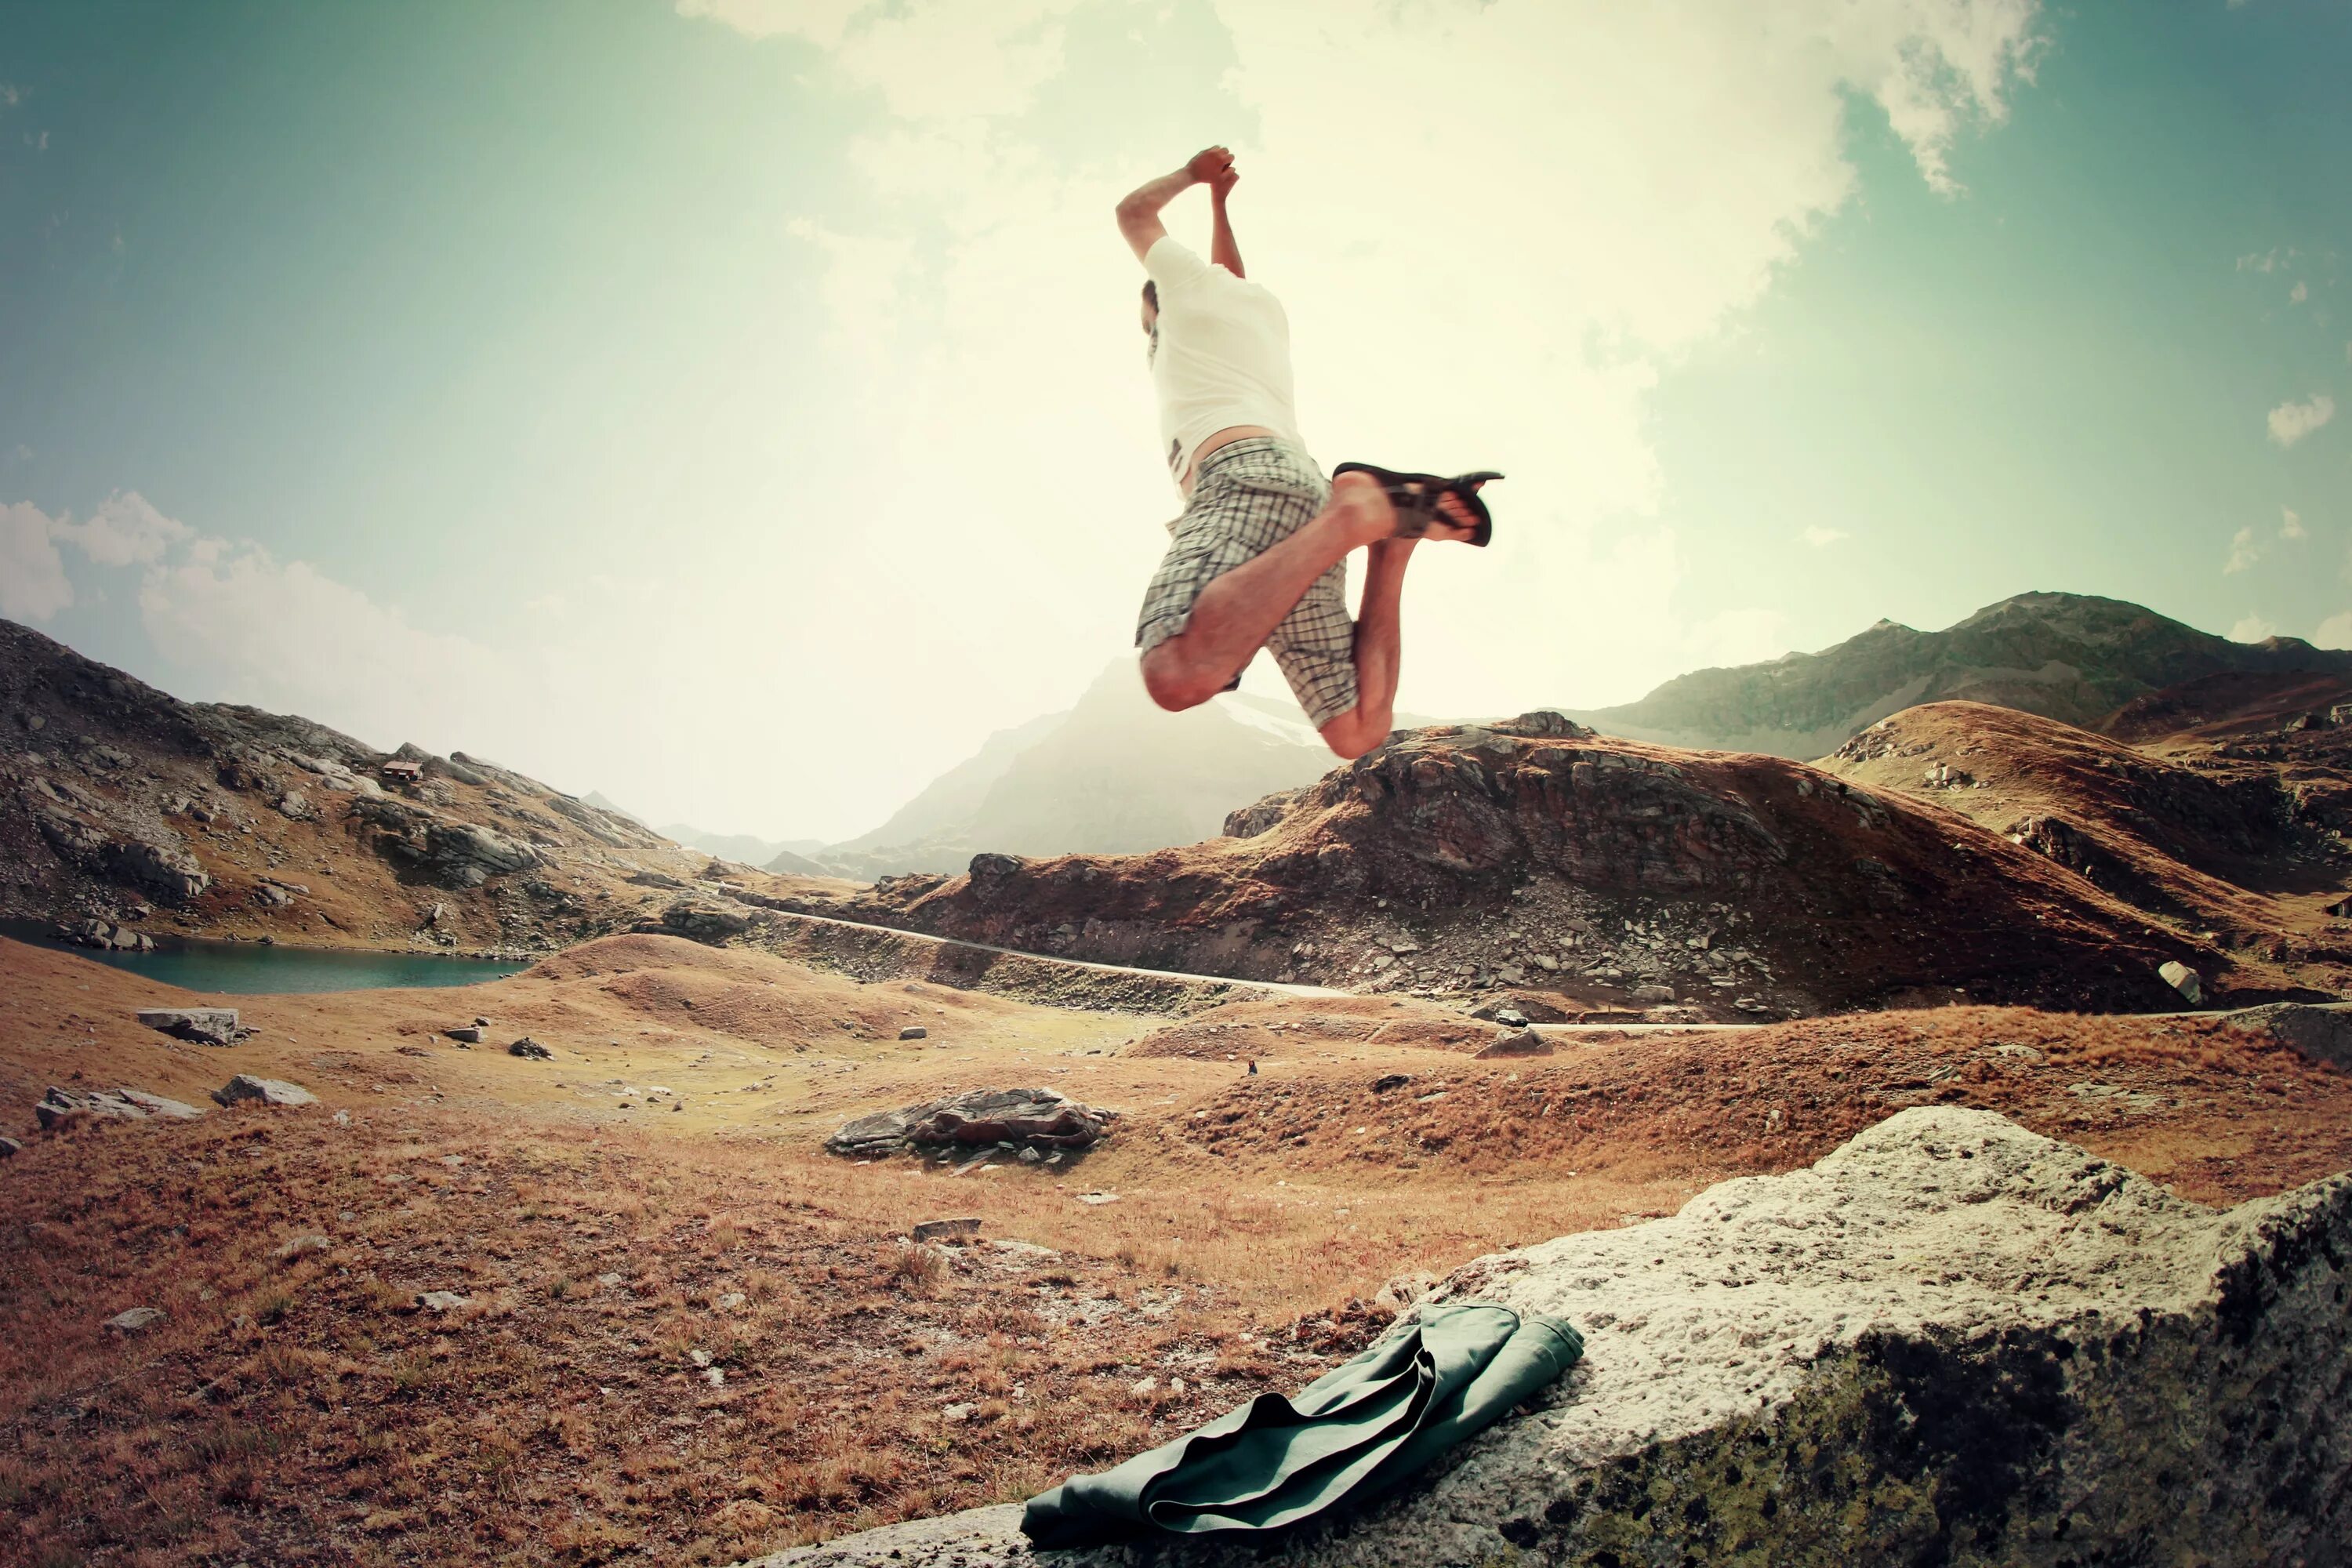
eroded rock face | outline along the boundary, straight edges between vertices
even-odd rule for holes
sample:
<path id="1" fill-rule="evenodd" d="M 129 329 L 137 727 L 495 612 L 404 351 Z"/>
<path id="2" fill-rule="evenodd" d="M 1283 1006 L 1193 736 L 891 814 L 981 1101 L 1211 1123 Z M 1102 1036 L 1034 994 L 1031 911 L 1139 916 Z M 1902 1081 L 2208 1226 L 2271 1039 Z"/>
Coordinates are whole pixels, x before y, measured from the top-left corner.
<path id="1" fill-rule="evenodd" d="M 1439 993 L 1546 982 L 1612 1002 L 1703 1002 L 1729 1013 L 1803 1013 L 1964 994 L 1973 1000 L 2126 1011 L 2176 1005 L 2156 966 L 2199 953 L 2070 871 L 1990 830 L 1774 757 L 1685 752 L 1591 735 L 1552 713 L 1403 732 L 1317 783 L 1234 814 L 1226 837 L 1139 856 L 1034 859 L 982 854 L 961 879 L 894 881 L 836 912 L 946 936 L 1075 958 L 1229 975 Z"/>
<path id="2" fill-rule="evenodd" d="M 1068 1150 L 1088 1147 L 1105 1136 L 1117 1112 L 1081 1104 L 1048 1089 L 980 1089 L 847 1122 L 825 1144 L 834 1152 L 867 1156 L 942 1147 L 1009 1143 L 1024 1148 Z"/>
<path id="3" fill-rule="evenodd" d="M 2341 1419 L 2352 1372 L 2352 1329 L 2343 1301 L 2352 1264 L 2352 1177 L 2217 1212 L 2172 1197 L 2154 1183 L 1986 1112 L 1925 1107 L 1893 1117 L 1801 1173 L 1718 1184 L 1666 1221 L 1561 1238 L 1465 1265 L 1431 1300 L 1486 1299 L 1566 1316 L 1587 1334 L 1587 1359 L 1527 1415 L 1501 1423 L 1390 1501 L 1290 1542 L 1281 1560 L 1294 1565 L 1481 1564 L 2076 1564 L 2099 1562 L 2344 1563 L 2352 1528 L 2352 1427 Z M 1014 1509 L 999 1508 L 867 1533 L 765 1560 L 773 1568 L 945 1568 L 1029 1561 Z M 1258 1560 L 1249 1547 L 1192 1544 L 1183 1563 L 1233 1568 Z M 1034 1559 L 1090 1566 L 1158 1560 L 1129 1547 Z"/>

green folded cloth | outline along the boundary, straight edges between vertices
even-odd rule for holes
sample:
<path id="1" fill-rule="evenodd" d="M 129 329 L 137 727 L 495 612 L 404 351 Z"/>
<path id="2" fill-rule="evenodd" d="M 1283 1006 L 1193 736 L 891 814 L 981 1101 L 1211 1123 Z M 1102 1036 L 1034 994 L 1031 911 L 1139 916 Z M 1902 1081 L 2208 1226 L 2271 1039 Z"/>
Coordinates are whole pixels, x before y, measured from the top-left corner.
<path id="1" fill-rule="evenodd" d="M 1289 1398 L 1267 1393 L 1186 1436 L 1097 1475 L 1077 1476 L 1028 1502 L 1021 1527 L 1038 1549 L 1075 1548 L 1150 1531 L 1181 1533 L 1273 1530 L 1298 1523 L 1344 1500 L 1361 1502 L 1381 1495 L 1564 1373 L 1581 1355 L 1584 1342 L 1567 1321 L 1488 1303 L 1432 1307 L 1411 1327 L 1391 1334 Z"/>

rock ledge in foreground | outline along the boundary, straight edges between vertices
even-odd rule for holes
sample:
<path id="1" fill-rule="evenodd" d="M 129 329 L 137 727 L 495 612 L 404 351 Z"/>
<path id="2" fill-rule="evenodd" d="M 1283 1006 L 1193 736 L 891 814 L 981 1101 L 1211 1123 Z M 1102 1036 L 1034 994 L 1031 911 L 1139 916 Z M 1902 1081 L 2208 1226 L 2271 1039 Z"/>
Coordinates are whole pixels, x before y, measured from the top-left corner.
<path id="1" fill-rule="evenodd" d="M 2352 1317 L 2345 1307 L 2352 1249 L 2352 1177 L 2215 1212 L 2179 1199 L 2120 1167 L 1982 1111 L 1923 1107 L 1882 1122 L 1803 1172 L 1720 1184 L 1665 1221 L 1563 1238 L 1465 1265 L 1432 1299 L 1485 1298 L 1566 1316 L 1588 1334 L 1587 1359 L 1531 1412 L 1475 1438 L 1395 1500 L 1286 1543 L 1280 1561 L 1296 1568 L 1518 1564 L 2034 1565 L 2131 1561 L 2323 1564 L 2352 1562 Z M 994 1508 L 866 1532 L 762 1560 L 764 1568 L 984 1568 L 1012 1563 L 1241 1565 L 1261 1560 L 1249 1547 L 1198 1543 L 1031 1555 L 1013 1508 Z"/>

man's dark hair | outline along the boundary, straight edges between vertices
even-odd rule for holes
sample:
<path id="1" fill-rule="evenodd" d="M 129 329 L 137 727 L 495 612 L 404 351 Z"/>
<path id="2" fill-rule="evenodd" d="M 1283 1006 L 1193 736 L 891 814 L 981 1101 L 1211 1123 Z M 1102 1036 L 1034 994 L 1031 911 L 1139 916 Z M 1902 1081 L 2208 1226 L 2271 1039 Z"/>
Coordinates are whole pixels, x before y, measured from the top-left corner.
<path id="1" fill-rule="evenodd" d="M 1155 280 L 1148 279 L 1142 285 L 1142 298 L 1156 312 L 1160 308 Z"/>

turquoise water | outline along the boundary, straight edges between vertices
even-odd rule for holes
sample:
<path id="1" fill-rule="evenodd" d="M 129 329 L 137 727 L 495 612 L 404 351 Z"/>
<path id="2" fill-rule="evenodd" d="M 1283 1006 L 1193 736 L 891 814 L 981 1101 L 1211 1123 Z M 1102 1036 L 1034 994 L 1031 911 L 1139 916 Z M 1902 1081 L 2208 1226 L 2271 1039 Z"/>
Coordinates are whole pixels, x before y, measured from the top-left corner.
<path id="1" fill-rule="evenodd" d="M 257 994 L 331 992 L 364 989 L 459 986 L 498 979 L 530 967 L 524 963 L 405 953 L 317 949 L 155 935 L 157 952 L 129 953 L 89 949 L 54 940 L 47 921 L 0 921 L 0 935 L 58 950 L 192 991 L 221 994 Z"/>

